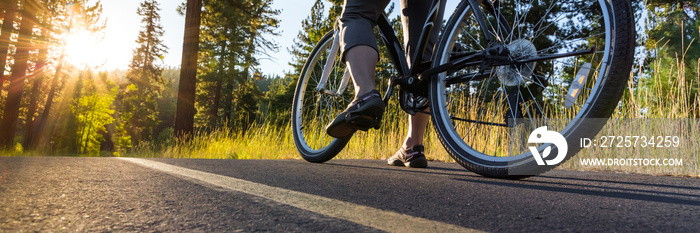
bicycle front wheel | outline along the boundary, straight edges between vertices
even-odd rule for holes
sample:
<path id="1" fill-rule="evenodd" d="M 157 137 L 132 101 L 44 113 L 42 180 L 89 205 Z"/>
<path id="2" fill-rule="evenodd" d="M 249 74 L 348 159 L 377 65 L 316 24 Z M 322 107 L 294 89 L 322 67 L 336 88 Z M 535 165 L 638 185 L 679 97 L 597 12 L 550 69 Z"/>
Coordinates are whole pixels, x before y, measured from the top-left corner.
<path id="1" fill-rule="evenodd" d="M 493 1 L 483 0 L 473 9 L 469 1 L 462 1 L 445 28 L 433 60 L 433 68 L 495 47 L 506 48 L 509 61 L 527 61 L 502 65 L 476 62 L 462 69 L 445 72 L 431 78 L 430 97 L 434 125 L 442 143 L 453 158 L 467 169 L 486 176 L 504 178 L 521 178 L 544 172 L 569 159 L 580 149 L 577 138 L 594 136 L 602 127 L 616 108 L 629 79 L 635 43 L 634 22 L 629 0 L 615 0 L 582 1 L 578 0 L 513 0 Z M 543 164 L 536 158 L 528 145 L 531 131 L 546 125 L 548 130 L 558 132 L 566 139 L 568 147 L 567 157 L 554 164 Z M 537 147 L 540 154 L 552 144 Z M 490 50 L 492 54 L 505 50 Z"/>
<path id="2" fill-rule="evenodd" d="M 340 152 L 348 142 L 350 138 L 334 138 L 326 134 L 325 128 L 350 102 L 353 98 L 353 87 L 348 83 L 350 79 L 345 66 L 341 61 L 336 31 L 331 31 L 324 36 L 314 48 L 307 59 L 297 83 L 294 98 L 292 113 L 292 128 L 295 145 L 302 157 L 309 162 L 321 163 L 330 160 Z"/>

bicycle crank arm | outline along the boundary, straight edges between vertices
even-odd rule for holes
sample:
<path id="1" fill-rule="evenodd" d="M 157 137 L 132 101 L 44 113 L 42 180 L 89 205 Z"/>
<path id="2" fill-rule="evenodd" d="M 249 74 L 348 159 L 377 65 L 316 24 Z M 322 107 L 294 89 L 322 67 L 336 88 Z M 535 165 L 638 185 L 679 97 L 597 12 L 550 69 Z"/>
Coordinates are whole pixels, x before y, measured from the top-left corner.
<path id="1" fill-rule="evenodd" d="M 402 88 L 408 88 L 410 87 L 418 81 L 415 77 L 411 76 L 403 77 L 399 77 L 393 76 L 389 79 L 388 88 L 384 96 L 383 100 L 388 106 L 388 102 L 390 97 L 393 93 L 395 86 L 399 86 Z"/>
<path id="2" fill-rule="evenodd" d="M 393 94 L 394 87 L 397 85 L 396 81 L 398 78 L 394 76 L 389 77 L 388 86 L 386 93 L 384 94 L 383 101 L 385 104 L 385 106 L 388 106 L 388 103 L 392 94 Z"/>

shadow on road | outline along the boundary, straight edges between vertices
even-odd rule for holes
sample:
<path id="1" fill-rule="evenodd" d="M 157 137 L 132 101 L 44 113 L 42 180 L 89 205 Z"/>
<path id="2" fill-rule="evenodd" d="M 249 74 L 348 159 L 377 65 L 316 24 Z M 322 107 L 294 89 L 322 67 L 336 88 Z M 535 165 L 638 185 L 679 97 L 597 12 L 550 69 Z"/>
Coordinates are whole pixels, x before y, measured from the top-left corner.
<path id="1" fill-rule="evenodd" d="M 467 182 L 515 188 L 521 188 L 551 192 L 559 192 L 604 197 L 609 197 L 643 201 L 665 203 L 700 206 L 700 187 L 689 185 L 663 184 L 664 179 L 673 177 L 648 177 L 653 180 L 647 183 L 626 181 L 628 175 L 605 174 L 605 178 L 573 177 L 567 172 L 566 176 L 551 175 L 552 173 L 521 180 L 508 180 L 489 178 L 478 175 L 467 170 L 434 166 L 423 169 L 407 169 L 402 167 L 365 165 L 334 163 L 330 162 L 323 165 L 360 169 L 368 169 L 385 171 L 390 170 L 401 172 L 417 174 L 458 176 L 452 180 Z M 581 176 L 589 173 L 581 173 Z"/>
<path id="2" fill-rule="evenodd" d="M 593 184 L 593 183 L 608 182 L 607 180 L 585 179 L 561 177 L 546 177 L 536 177 L 540 180 L 521 180 L 517 181 L 509 180 L 500 180 L 484 178 L 474 179 L 454 179 L 460 181 L 516 188 L 521 188 L 545 191 L 550 192 L 559 192 L 594 196 L 620 198 L 624 199 L 676 204 L 687 205 L 700 206 L 700 194 L 691 194 L 684 188 L 696 189 L 695 187 L 671 186 L 680 188 L 667 188 L 662 191 L 650 189 L 650 187 L 658 186 L 654 184 L 650 185 L 640 183 L 626 182 L 619 182 L 625 187 L 615 186 L 606 186 Z M 573 182 L 556 182 L 557 179 L 571 180 Z M 585 184 L 574 183 L 574 180 L 589 182 Z"/>
<path id="3" fill-rule="evenodd" d="M 654 186 L 664 188 L 686 189 L 691 190 L 696 190 L 700 191 L 700 187 L 683 186 L 671 185 L 667 184 L 645 183 L 634 182 L 622 181 L 611 180 L 597 179 L 577 178 L 571 177 L 559 177 L 543 175 L 544 176 L 537 176 L 540 177 L 554 179 L 569 180 L 580 181 L 601 182 L 618 184 L 631 185 Z M 698 183 L 700 183 L 700 179 L 697 179 Z"/>
<path id="4" fill-rule="evenodd" d="M 387 165 L 383 167 L 378 167 L 358 165 L 348 164 L 341 164 L 337 163 L 327 162 L 322 165 L 345 167 L 352 168 L 357 168 L 377 170 L 385 171 L 388 170 L 392 170 L 410 173 L 423 174 L 446 175 L 463 175 L 477 177 L 481 177 L 475 174 L 468 170 L 464 169 L 457 169 L 440 167 L 436 167 L 430 166 L 427 168 L 418 168 L 420 169 L 412 168 L 407 168 L 403 167 L 391 166 Z"/>

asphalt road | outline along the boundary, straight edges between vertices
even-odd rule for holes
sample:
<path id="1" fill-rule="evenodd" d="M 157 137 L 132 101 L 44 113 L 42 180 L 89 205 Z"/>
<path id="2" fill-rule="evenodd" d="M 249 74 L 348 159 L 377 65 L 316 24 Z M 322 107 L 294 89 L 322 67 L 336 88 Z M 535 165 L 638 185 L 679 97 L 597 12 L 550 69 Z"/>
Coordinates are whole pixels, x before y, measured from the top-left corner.
<path id="1" fill-rule="evenodd" d="M 284 232 L 466 231 L 509 232 L 698 232 L 700 228 L 700 178 L 691 178 L 560 171 L 551 171 L 540 176 L 517 181 L 485 178 L 467 171 L 456 164 L 432 162 L 427 170 L 387 166 L 380 160 L 332 160 L 324 164 L 313 164 L 298 160 L 194 160 L 172 159 L 128 160 L 113 158 L 0 157 L 0 232 L 31 231 L 163 231 L 242 232 L 261 231 Z"/>

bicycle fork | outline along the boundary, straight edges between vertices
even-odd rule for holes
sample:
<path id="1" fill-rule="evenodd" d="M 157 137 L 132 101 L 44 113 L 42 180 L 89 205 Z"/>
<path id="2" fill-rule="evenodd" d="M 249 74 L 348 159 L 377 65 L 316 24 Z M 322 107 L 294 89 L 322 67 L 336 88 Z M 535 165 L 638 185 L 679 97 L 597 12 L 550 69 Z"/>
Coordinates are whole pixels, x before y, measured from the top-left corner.
<path id="1" fill-rule="evenodd" d="M 334 38 L 329 53 L 328 58 L 325 63 L 322 75 L 317 87 L 316 86 L 315 91 L 334 96 L 341 96 L 344 92 L 349 82 L 350 76 L 349 70 L 346 68 L 343 74 L 343 77 L 339 86 L 337 90 L 333 91 L 331 90 L 327 90 L 325 87 L 334 65 L 339 51 L 340 45 L 340 41 L 339 30 L 335 30 L 333 37 Z"/>
<path id="2" fill-rule="evenodd" d="M 335 64 L 340 47 L 340 36 L 339 30 L 335 30 L 333 37 L 333 42 L 327 59 L 320 79 L 318 85 L 315 89 L 316 92 L 318 92 L 333 96 L 341 96 L 345 91 L 350 80 L 351 75 L 347 67 L 343 73 L 343 76 L 337 90 L 330 90 L 326 89 L 326 84 L 332 72 L 333 66 Z M 392 77 L 389 81 L 389 87 L 383 98 L 384 103 L 388 105 L 389 99 L 393 92 L 394 86 L 399 85 L 396 81 L 400 78 Z M 408 84 L 413 83 L 413 77 L 410 77 L 410 80 L 408 80 Z"/>

